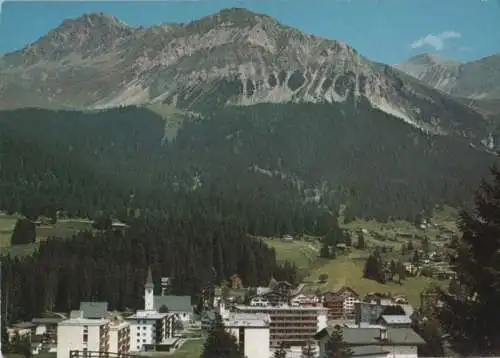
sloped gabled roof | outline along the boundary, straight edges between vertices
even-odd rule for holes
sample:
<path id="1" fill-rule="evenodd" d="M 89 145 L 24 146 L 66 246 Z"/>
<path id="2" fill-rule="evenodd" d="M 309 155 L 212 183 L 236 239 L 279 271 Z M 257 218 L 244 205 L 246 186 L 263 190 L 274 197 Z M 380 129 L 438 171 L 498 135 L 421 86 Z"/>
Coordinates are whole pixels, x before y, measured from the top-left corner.
<path id="1" fill-rule="evenodd" d="M 107 315 L 108 309 L 108 302 L 81 302 L 80 305 L 80 309 L 83 313 L 83 318 L 92 319 L 98 319 L 103 318 Z"/>
<path id="2" fill-rule="evenodd" d="M 193 313 L 193 308 L 191 304 L 191 296 L 182 296 L 166 295 L 164 296 L 154 296 L 154 309 L 159 310 L 162 306 L 166 306 L 170 312 L 186 312 Z"/>

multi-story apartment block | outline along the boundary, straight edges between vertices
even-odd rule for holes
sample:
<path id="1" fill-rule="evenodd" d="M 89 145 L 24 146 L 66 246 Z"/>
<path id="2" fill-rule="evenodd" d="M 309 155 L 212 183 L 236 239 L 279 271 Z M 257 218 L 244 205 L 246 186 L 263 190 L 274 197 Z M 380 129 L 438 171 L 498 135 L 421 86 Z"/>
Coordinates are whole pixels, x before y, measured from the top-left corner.
<path id="1" fill-rule="evenodd" d="M 69 358 L 71 349 L 83 352 L 109 352 L 109 320 L 105 319 L 84 319 L 82 311 L 73 311 L 69 319 L 59 322 L 57 329 L 57 340 L 58 344 L 57 351 L 57 358 Z"/>
<path id="2" fill-rule="evenodd" d="M 270 319 L 269 329 L 270 331 L 270 348 L 278 348 L 283 343 L 289 347 L 303 346 L 308 341 L 312 339 L 317 332 L 327 326 L 327 309 L 320 307 L 295 307 L 286 305 L 273 307 L 273 306 L 264 307 L 248 306 L 239 305 L 234 307 L 236 313 L 256 314 L 257 313 L 269 315 Z"/>
<path id="3" fill-rule="evenodd" d="M 241 350 L 246 358 L 267 358 L 271 356 L 270 349 L 270 332 L 269 327 L 270 319 L 269 315 L 257 314 L 247 314 L 233 313 L 228 315 L 224 319 L 224 325 L 227 331 L 236 337 L 237 342 Z"/>
<path id="4" fill-rule="evenodd" d="M 136 352 L 149 349 L 148 347 L 160 344 L 173 337 L 173 325 L 175 318 L 175 313 L 162 313 L 154 311 L 146 311 L 142 310 L 131 316 L 125 318 L 130 325 L 130 351 Z"/>
<path id="5" fill-rule="evenodd" d="M 110 321 L 109 338 L 109 352 L 119 354 L 127 354 L 130 350 L 130 324 L 122 320 L 115 318 Z"/>

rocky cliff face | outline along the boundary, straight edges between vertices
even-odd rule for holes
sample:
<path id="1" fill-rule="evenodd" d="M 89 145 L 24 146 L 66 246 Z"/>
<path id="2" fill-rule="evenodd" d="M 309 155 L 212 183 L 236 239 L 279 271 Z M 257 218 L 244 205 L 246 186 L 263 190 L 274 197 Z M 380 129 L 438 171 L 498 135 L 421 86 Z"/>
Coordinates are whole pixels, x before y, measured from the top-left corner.
<path id="1" fill-rule="evenodd" d="M 471 137 L 484 137 L 486 125 L 482 115 L 390 66 L 371 62 L 345 43 L 307 35 L 279 23 L 271 17 L 253 13 L 244 9 L 228 9 L 185 25 L 161 25 L 148 28 L 133 28 L 112 17 L 101 14 L 88 14 L 74 20 L 68 20 L 44 37 L 20 51 L 5 55 L 0 61 L 0 108 L 31 106 L 58 108 L 96 109 L 153 102 L 166 103 L 199 113 L 223 105 L 248 105 L 265 102 L 322 102 L 337 103 L 367 100 L 371 105 L 429 133 L 442 134 L 450 133 Z"/>
<path id="2" fill-rule="evenodd" d="M 468 98 L 478 100 L 491 100 L 500 99 L 500 54 L 494 55 L 475 61 L 463 63 L 443 59 L 436 55 L 423 54 L 416 56 L 401 64 L 395 65 L 396 68 L 422 81 L 432 87 L 457 97 Z"/>

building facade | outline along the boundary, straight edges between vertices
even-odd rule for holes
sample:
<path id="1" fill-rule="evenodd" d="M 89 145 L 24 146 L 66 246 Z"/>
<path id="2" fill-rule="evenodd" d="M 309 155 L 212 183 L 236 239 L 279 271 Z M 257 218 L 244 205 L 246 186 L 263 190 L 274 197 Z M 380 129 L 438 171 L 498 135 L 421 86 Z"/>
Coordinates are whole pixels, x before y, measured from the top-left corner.
<path id="1" fill-rule="evenodd" d="M 246 358 L 267 358 L 271 356 L 270 345 L 270 331 L 269 327 L 270 319 L 269 315 L 255 314 L 229 314 L 224 320 L 224 325 L 227 331 L 237 338 L 236 340 L 241 350 Z"/>
<path id="2" fill-rule="evenodd" d="M 71 313 L 71 318 L 63 321 L 59 322 L 57 329 L 57 358 L 69 358 L 71 350 L 76 350 L 84 352 L 88 351 L 101 352 L 109 352 L 109 320 L 103 319 L 84 319 L 82 311 L 75 311 Z"/>
<path id="3" fill-rule="evenodd" d="M 119 320 L 111 320 L 110 324 L 109 335 L 109 352 L 117 354 L 125 354 L 130 352 L 130 324 L 127 322 Z"/>
<path id="4" fill-rule="evenodd" d="M 322 307 L 295 307 L 291 306 L 265 307 L 247 306 L 239 305 L 235 307 L 235 313 L 258 314 L 262 314 L 269 315 L 270 319 L 269 325 L 270 335 L 270 345 L 271 349 L 278 348 L 283 342 L 287 347 L 298 346 L 302 346 L 309 340 L 313 338 L 317 331 L 321 330 L 327 326 L 327 310 Z"/>
<path id="5" fill-rule="evenodd" d="M 146 346 L 162 344 L 164 342 L 168 339 L 173 337 L 173 323 L 176 316 L 172 313 L 161 313 L 154 311 L 148 311 L 142 310 L 133 315 L 125 318 L 130 326 L 130 351 L 135 352 L 146 350 Z"/>
<path id="6" fill-rule="evenodd" d="M 355 311 L 354 313 L 356 303 L 359 302 L 359 295 L 354 291 L 348 287 L 344 287 L 335 292 L 326 292 L 323 296 L 323 303 L 326 308 L 328 308 L 328 317 L 330 320 L 345 319 L 354 319 Z"/>

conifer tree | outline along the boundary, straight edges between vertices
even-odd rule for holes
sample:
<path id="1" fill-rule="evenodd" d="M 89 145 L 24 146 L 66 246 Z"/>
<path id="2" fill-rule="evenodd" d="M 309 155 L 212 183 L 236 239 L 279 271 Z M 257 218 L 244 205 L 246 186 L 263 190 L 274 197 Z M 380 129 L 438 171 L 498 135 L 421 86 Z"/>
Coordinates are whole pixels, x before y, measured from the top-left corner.
<path id="1" fill-rule="evenodd" d="M 311 340 L 307 342 L 306 343 L 302 348 L 302 351 L 301 358 L 316 358 L 316 353 L 317 355 L 316 349 L 316 345 L 314 341 Z"/>
<path id="2" fill-rule="evenodd" d="M 214 324 L 206 340 L 203 351 L 200 358 L 244 358 L 243 352 L 241 353 L 235 337 L 226 331 L 221 316 L 217 313 Z"/>
<path id="3" fill-rule="evenodd" d="M 341 328 L 337 325 L 334 330 L 331 334 L 326 344 L 325 349 L 325 358 L 349 358 L 353 356 L 353 353 L 351 349 L 345 342 L 343 338 L 343 334 Z"/>
<path id="4" fill-rule="evenodd" d="M 475 194 L 473 210 L 460 212 L 459 226 L 462 232 L 462 237 L 454 242 L 453 253 L 450 257 L 452 266 L 457 274 L 457 280 L 463 290 L 461 297 L 442 291 L 441 294 L 444 304 L 439 313 L 439 318 L 443 327 L 455 349 L 461 354 L 474 355 L 496 355 L 500 353 L 500 276 L 500 171 L 496 168 L 491 168 L 493 179 L 491 183 L 483 180 Z"/>
<path id="5" fill-rule="evenodd" d="M 383 268 L 383 264 L 381 256 L 379 251 L 375 250 L 367 259 L 365 263 L 364 270 L 364 277 L 370 279 L 374 280 L 378 282 L 385 283 L 385 278 Z"/>
<path id="6" fill-rule="evenodd" d="M 10 350 L 10 342 L 8 333 L 7 328 L 6 322 L 4 321 L 2 321 L 1 341 L 2 343 L 1 350 L 2 348 L 2 353 L 8 353 Z"/>
<path id="7" fill-rule="evenodd" d="M 358 235 L 358 239 L 357 243 L 356 248 L 361 250 L 365 249 L 366 246 L 365 241 L 364 235 L 362 231 L 360 231 Z"/>

